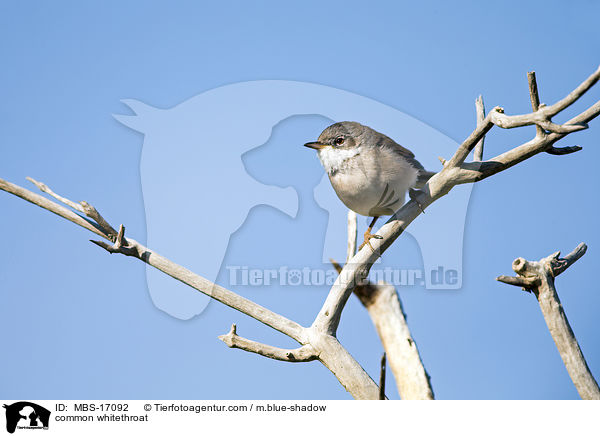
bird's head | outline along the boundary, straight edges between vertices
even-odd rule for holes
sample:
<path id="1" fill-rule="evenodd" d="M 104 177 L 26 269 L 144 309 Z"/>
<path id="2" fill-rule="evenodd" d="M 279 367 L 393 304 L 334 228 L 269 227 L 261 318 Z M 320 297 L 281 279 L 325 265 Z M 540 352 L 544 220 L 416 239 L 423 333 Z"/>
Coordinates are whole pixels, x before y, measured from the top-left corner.
<path id="1" fill-rule="evenodd" d="M 327 148 L 347 150 L 356 147 L 360 144 L 360 138 L 364 131 L 365 127 L 359 123 L 355 122 L 345 121 L 333 124 L 324 129 L 316 141 L 303 144 L 307 147 L 319 150 Z"/>
<path id="2" fill-rule="evenodd" d="M 335 173 L 343 167 L 347 161 L 360 154 L 362 139 L 366 129 L 368 128 L 356 122 L 345 121 L 333 124 L 327 127 L 319 136 L 317 141 L 306 143 L 305 146 L 317 150 L 319 158 L 327 172 L 331 175 Z"/>

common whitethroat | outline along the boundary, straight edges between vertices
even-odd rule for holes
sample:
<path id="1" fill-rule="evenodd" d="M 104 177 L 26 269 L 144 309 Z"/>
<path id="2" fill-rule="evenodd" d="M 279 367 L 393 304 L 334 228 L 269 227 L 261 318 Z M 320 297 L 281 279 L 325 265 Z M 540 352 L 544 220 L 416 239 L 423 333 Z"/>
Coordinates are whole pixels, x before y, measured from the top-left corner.
<path id="1" fill-rule="evenodd" d="M 337 195 L 348 208 L 361 215 L 374 217 L 364 235 L 364 241 L 361 248 L 373 238 L 381 238 L 381 236 L 370 234 L 379 216 L 392 215 L 404 204 L 406 193 L 413 188 L 422 188 L 434 173 L 425 170 L 411 151 L 401 146 L 387 136 L 357 122 L 344 121 L 330 125 L 320 134 L 317 141 L 303 144 L 307 147 L 315 149 Z"/>

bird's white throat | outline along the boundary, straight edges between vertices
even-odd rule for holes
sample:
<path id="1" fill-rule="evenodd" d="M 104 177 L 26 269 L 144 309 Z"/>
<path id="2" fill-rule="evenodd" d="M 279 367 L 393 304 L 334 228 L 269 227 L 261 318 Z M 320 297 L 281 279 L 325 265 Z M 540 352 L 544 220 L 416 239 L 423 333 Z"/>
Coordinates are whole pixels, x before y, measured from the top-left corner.
<path id="1" fill-rule="evenodd" d="M 323 166 L 328 173 L 331 174 L 341 169 L 345 161 L 352 158 L 360 153 L 359 147 L 354 147 L 347 149 L 342 149 L 328 146 L 318 150 L 318 156 Z"/>

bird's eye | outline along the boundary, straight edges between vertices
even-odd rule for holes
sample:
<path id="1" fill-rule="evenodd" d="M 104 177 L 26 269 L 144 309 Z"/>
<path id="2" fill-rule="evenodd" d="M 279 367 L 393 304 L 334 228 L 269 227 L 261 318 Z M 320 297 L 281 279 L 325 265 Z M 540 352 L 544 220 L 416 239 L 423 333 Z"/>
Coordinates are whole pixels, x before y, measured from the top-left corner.
<path id="1" fill-rule="evenodd" d="M 344 143 L 344 138 L 345 137 L 339 136 L 335 138 L 334 143 L 334 144 L 339 146 L 340 145 Z"/>

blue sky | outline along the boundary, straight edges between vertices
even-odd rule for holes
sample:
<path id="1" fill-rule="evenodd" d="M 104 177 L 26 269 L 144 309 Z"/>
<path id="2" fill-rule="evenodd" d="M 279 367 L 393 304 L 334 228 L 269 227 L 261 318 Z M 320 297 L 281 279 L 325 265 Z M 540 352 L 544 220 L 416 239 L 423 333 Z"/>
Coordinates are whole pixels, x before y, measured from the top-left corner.
<path id="1" fill-rule="evenodd" d="M 26 175 L 44 181 L 63 196 L 92 203 L 114 224 L 125 223 L 129 236 L 145 242 L 147 223 L 140 164 L 145 137 L 116 121 L 112 114 L 132 114 L 120 100 L 135 99 L 157 108 L 171 108 L 215 88 L 240 82 L 277 79 L 324 85 L 376 101 L 420 121 L 445 137 L 460 142 L 474 127 L 474 100 L 481 92 L 488 108 L 501 104 L 511 114 L 530 110 L 525 72 L 536 70 L 542 102 L 551 103 L 568 92 L 597 67 L 600 44 L 597 34 L 598 3 L 592 2 L 503 2 L 497 5 L 469 2 L 384 2 L 368 6 L 355 2 L 306 3 L 292 6 L 273 3 L 105 2 L 101 6 L 74 2 L 34 3 L 3 3 L 0 7 L 1 100 L 0 177 L 24 185 Z M 24 201 L 0 194 L 0 213 L 4 249 L 0 251 L 0 327 L 6 334 L 4 359 L 0 365 L 0 397 L 13 398 L 349 399 L 349 395 L 320 363 L 288 364 L 229 349 L 216 338 L 236 322 L 240 335 L 287 348 L 293 342 L 238 313 L 212 301 L 200 315 L 184 321 L 158 308 L 155 295 L 150 295 L 142 262 L 107 254 L 87 241 L 92 235 Z M 436 291 L 413 286 L 399 291 L 436 395 L 439 399 L 573 399 L 578 397 L 544 324 L 534 296 L 494 281 L 496 275 L 509 274 L 513 258 L 538 259 L 560 249 L 566 253 L 583 241 L 589 245 L 588 253 L 557 281 L 559 296 L 593 374 L 600 375 L 600 351 L 596 312 L 600 299 L 594 282 L 599 250 L 596 162 L 600 159 L 600 128 L 596 119 L 589 130 L 572 135 L 561 145 L 582 145 L 584 151 L 564 157 L 539 155 L 472 188 L 463 240 L 463 285 L 460 290 Z M 263 268 L 321 266 L 327 213 L 313 197 L 323 172 L 315 156 L 300 144 L 314 139 L 329 121 L 316 113 L 282 120 L 262 146 L 239 157 L 249 175 L 262 183 L 296 190 L 299 214 L 291 217 L 268 205 L 253 207 L 241 228 L 230 238 L 223 265 L 249 265 Z M 284 287 L 275 285 L 234 290 L 305 325 L 311 323 L 326 295 L 326 286 Z M 353 297 L 344 312 L 338 338 L 375 379 L 382 350 L 367 314 Z M 418 269 L 422 263 L 416 239 L 406 234 L 385 254 L 384 265 Z M 531 138 L 533 127 L 514 131 L 494 130 L 486 141 L 486 157 Z M 196 231 L 216 233 L 226 217 L 197 203 L 193 214 L 210 214 L 213 225 Z M 595 88 L 560 120 L 598 100 Z M 426 149 L 404 142 L 423 162 L 436 162 Z M 243 127 L 236 123 L 221 133 L 225 139 L 239 133 Z M 433 207 L 426 220 L 444 220 Z M 219 193 L 224 184 L 196 188 Z M 217 280 L 226 282 L 229 271 L 222 266 Z M 390 379 L 388 394 L 397 399 Z"/>

